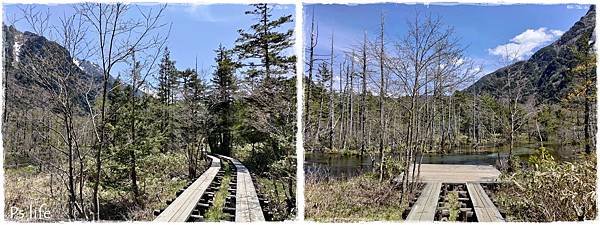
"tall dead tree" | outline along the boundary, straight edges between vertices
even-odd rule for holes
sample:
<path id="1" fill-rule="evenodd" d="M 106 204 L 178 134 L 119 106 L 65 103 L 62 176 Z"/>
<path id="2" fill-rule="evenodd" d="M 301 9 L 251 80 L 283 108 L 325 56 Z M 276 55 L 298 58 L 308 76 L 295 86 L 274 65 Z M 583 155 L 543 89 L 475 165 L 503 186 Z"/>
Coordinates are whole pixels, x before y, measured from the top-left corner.
<path id="1" fill-rule="evenodd" d="M 354 139 L 355 135 L 354 116 L 354 68 L 355 54 L 352 50 L 350 62 L 351 60 L 350 67 L 348 73 L 350 86 L 349 87 L 348 102 L 349 100 L 349 118 L 348 127 L 349 135 L 348 135 L 352 141 L 351 142 L 351 143 L 355 143 Z"/>
<path id="2" fill-rule="evenodd" d="M 348 135 L 352 133 L 352 105 L 350 99 L 351 99 L 352 91 L 350 81 L 351 72 L 350 67 L 348 63 L 346 63 L 346 67 L 345 74 L 346 75 L 345 82 L 344 92 L 345 94 L 344 105 L 347 106 L 347 110 L 345 111 L 346 115 L 345 126 L 346 129 L 340 131 L 343 133 L 342 144 L 342 148 L 344 152 L 347 149 Z"/>
<path id="3" fill-rule="evenodd" d="M 329 133 L 328 137 L 329 141 L 329 149 L 332 150 L 334 149 L 334 141 L 335 117 L 334 112 L 335 114 L 334 107 L 334 88 L 333 90 L 334 84 L 333 85 L 334 77 L 333 63 L 334 59 L 334 35 L 332 31 L 331 40 L 331 45 L 329 73 L 330 73 L 329 88 L 329 123 L 328 121 L 329 130 L 328 128 Z"/>
<path id="4" fill-rule="evenodd" d="M 385 59 L 384 44 L 385 46 L 384 39 L 384 16 L 382 12 L 381 16 L 380 33 L 380 43 L 378 57 L 379 55 L 380 77 L 380 90 L 379 97 L 380 119 L 380 132 L 379 143 L 380 165 L 380 173 L 379 182 L 383 181 L 385 158 L 384 148 L 384 144 L 386 132 L 385 133 L 384 108 L 384 104 L 386 92 L 384 68 Z"/>
<path id="5" fill-rule="evenodd" d="M 344 66 L 345 62 L 341 63 L 340 62 L 339 69 L 338 73 L 339 75 L 339 97 L 338 95 L 339 103 L 339 127 L 338 138 L 340 146 L 343 149 L 345 139 L 344 134 L 345 136 L 344 126 L 345 122 L 345 118 L 344 117 L 346 112 L 345 109 L 345 101 L 344 96 L 346 93 L 343 76 Z"/>
<path id="6" fill-rule="evenodd" d="M 310 128 L 310 113 L 311 115 L 310 106 L 312 88 L 312 84 L 314 65 L 315 60 L 314 57 L 314 50 L 317 45 L 318 41 L 318 29 L 319 28 L 315 29 L 314 14 L 314 9 L 313 11 L 311 22 L 311 28 L 310 35 L 311 35 L 309 48 L 308 75 L 308 79 L 305 83 L 307 84 L 306 89 L 305 109 L 304 126 L 305 131 L 304 133 L 305 139 L 309 140 Z"/>
<path id="7" fill-rule="evenodd" d="M 360 117 L 361 135 L 360 152 L 360 156 L 363 156 L 366 149 L 366 143 L 367 139 L 366 130 L 366 106 L 367 84 L 367 41 L 366 30 L 364 34 L 362 50 L 362 56 L 361 60 L 362 66 L 362 75 L 361 73 L 362 81 L 362 87 Z"/>

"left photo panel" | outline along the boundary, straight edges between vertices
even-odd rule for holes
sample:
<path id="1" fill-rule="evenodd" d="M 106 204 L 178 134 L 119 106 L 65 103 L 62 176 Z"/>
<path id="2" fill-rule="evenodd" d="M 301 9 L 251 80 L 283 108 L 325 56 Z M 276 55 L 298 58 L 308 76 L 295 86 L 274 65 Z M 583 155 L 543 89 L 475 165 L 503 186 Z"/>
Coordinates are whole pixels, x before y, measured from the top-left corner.
<path id="1" fill-rule="evenodd" d="M 2 111 L 2 134 L 4 161 L 4 220 L 23 222 L 97 221 L 213 222 L 224 221 L 247 222 L 295 220 L 297 212 L 295 135 L 296 131 L 296 104 L 295 5 L 257 4 L 109 4 L 84 3 L 40 5 L 3 4 L 3 68 L 2 87 L 5 93 Z"/>

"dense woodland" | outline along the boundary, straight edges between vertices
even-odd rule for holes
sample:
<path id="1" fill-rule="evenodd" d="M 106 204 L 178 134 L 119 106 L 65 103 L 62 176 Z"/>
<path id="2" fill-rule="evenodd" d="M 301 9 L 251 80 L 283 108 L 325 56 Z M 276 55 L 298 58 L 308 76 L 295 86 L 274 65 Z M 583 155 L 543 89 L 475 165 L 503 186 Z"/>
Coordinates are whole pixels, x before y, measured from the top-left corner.
<path id="1" fill-rule="evenodd" d="M 387 35 L 394 27 L 387 27 L 385 13 L 381 14 L 381 21 L 376 33 L 357 33 L 362 40 L 341 54 L 335 53 L 334 30 L 319 30 L 314 11 L 307 10 L 305 50 L 305 86 L 304 143 L 306 151 L 356 155 L 371 158 L 374 163 L 373 173 L 346 181 L 332 181 L 317 174 L 307 174 L 307 218 L 326 221 L 351 218 L 358 220 L 400 219 L 398 213 L 416 188 L 414 181 L 424 154 L 444 154 L 459 151 L 483 151 L 490 146 L 505 146 L 508 150 L 508 157 L 499 157 L 495 166 L 500 169 L 509 181 L 518 185 L 504 187 L 502 204 L 510 209 L 509 215 L 513 220 L 544 221 L 590 219 L 595 217 L 595 177 L 596 89 L 596 62 L 593 37 L 595 10 L 593 5 L 588 14 L 558 41 L 534 54 L 530 60 L 517 60 L 517 52 L 507 52 L 507 57 L 498 59 L 501 68 L 489 75 L 482 74 L 482 67 L 464 55 L 466 47 L 459 44 L 460 37 L 451 26 L 438 17 L 418 12 L 407 21 L 408 29 L 402 37 Z M 344 198 L 345 193 L 354 193 L 352 187 L 388 186 L 391 182 L 401 189 L 393 197 L 374 187 L 362 196 L 388 196 L 380 198 Z M 540 156 L 527 162 L 520 161 L 513 153 L 515 145 L 534 142 L 539 148 Z M 548 144 L 566 146 L 573 151 L 565 162 L 557 162 L 546 148 Z M 549 206 L 558 196 L 562 199 L 573 197 L 573 201 L 556 201 L 571 208 L 568 213 Z M 327 46 L 331 52 L 317 52 L 318 46 Z M 570 185 L 560 180 L 560 176 L 572 178 Z M 566 185 L 576 187 L 569 195 L 562 192 L 569 189 Z M 545 172 L 551 177 L 530 179 Z M 329 200 L 320 200 L 329 196 L 340 196 Z M 388 202 L 389 198 L 395 199 L 401 203 Z M 540 205 L 535 203 L 541 201 L 549 203 Z M 543 84 L 549 87 L 540 91 Z M 557 209 L 548 211 L 542 207 Z"/>
<path id="2" fill-rule="evenodd" d="M 51 210 L 52 220 L 151 220 L 153 210 L 165 207 L 167 201 L 186 183 L 200 176 L 207 166 L 207 153 L 233 156 L 243 162 L 257 177 L 259 189 L 270 201 L 268 208 L 277 220 L 294 218 L 296 201 L 294 142 L 295 126 L 295 58 L 290 51 L 294 43 L 292 16 L 272 17 L 273 6 L 265 4 L 250 5 L 244 14 L 256 24 L 246 28 L 226 28 L 240 33 L 236 42 L 215 46 L 215 51 L 198 53 L 214 55 L 214 64 L 211 70 L 200 71 L 196 68 L 179 68 L 167 45 L 170 29 L 177 29 L 164 15 L 167 5 L 151 7 L 123 4 L 99 4 L 85 3 L 73 5 L 76 13 L 72 15 L 52 15 L 46 10 L 32 6 L 23 6 L 21 14 L 9 18 L 8 25 L 22 23 L 31 28 L 30 32 L 21 33 L 12 26 L 4 26 L 4 86 L 6 95 L 2 130 L 5 154 L 5 215 L 9 216 L 11 207 L 27 208 L 31 205 L 45 204 Z M 60 26 L 49 26 L 49 19 L 59 21 Z"/>

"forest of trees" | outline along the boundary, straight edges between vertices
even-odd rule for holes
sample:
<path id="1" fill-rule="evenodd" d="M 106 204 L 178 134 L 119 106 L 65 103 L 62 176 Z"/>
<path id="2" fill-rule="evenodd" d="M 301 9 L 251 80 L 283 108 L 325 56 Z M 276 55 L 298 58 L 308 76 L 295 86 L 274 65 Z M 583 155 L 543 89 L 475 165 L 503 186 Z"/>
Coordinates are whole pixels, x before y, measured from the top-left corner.
<path id="1" fill-rule="evenodd" d="M 199 53 L 214 55 L 215 60 L 212 72 L 200 71 L 196 68 L 178 69 L 167 44 L 172 26 L 164 15 L 168 5 L 146 8 L 137 5 L 84 3 L 74 5 L 74 15 L 52 15 L 47 11 L 31 6 L 22 7 L 22 17 L 11 22 L 25 22 L 32 32 L 51 40 L 35 47 L 21 46 L 21 56 L 7 55 L 4 61 L 6 101 L 2 130 L 6 160 L 6 216 L 12 206 L 27 208 L 29 204 L 46 204 L 52 212 L 53 220 L 152 220 L 152 211 L 165 206 L 167 200 L 186 183 L 200 176 L 207 165 L 206 153 L 234 156 L 244 163 L 258 178 L 260 186 L 271 201 L 269 207 L 276 219 L 294 218 L 296 203 L 296 160 L 294 156 L 295 112 L 295 56 L 290 54 L 294 41 L 291 15 L 272 17 L 273 5 L 255 4 L 244 14 L 255 23 L 247 28 L 227 28 L 239 32 L 239 38 L 234 42 L 216 46 L 214 52 Z M 74 61 L 95 60 L 102 75 L 89 79 Z M 50 26 L 47 19 L 57 17 L 61 27 Z M 22 102 L 23 98 L 37 99 L 30 102 Z M 31 92 L 30 96 L 13 94 Z"/>
<path id="2" fill-rule="evenodd" d="M 595 147 L 593 135 L 596 131 L 595 122 L 595 78 L 594 52 L 590 41 L 591 33 L 587 30 L 576 43 L 564 51 L 577 57 L 567 58 L 571 83 L 566 89 L 568 94 L 557 99 L 540 100 L 537 93 L 531 93 L 532 87 L 526 76 L 531 74 L 525 62 L 517 60 L 516 53 L 507 51 L 507 57 L 497 60 L 501 66 L 495 85 L 498 94 L 476 89 L 464 89 L 484 75 L 482 67 L 466 56 L 466 46 L 462 46 L 454 29 L 436 16 L 417 13 L 408 20 L 408 27 L 404 36 L 391 38 L 387 35 L 386 18 L 382 12 L 379 25 L 375 34 L 355 34 L 363 40 L 340 53 L 335 52 L 334 31 L 319 30 L 314 18 L 314 12 L 308 10 L 305 28 L 307 34 L 305 52 L 305 88 L 304 143 L 307 153 L 318 152 L 350 154 L 373 159 L 379 181 L 391 181 L 401 177 L 401 202 L 415 187 L 415 177 L 424 154 L 443 154 L 459 151 L 483 151 L 485 146 L 506 146 L 509 150 L 507 158 L 499 158 L 496 167 L 509 172 L 521 167 L 512 160 L 514 147 L 519 143 L 533 143 L 542 148 L 548 143 L 572 146 L 589 157 L 593 156 Z M 316 52 L 317 45 L 327 46 L 331 52 Z"/>

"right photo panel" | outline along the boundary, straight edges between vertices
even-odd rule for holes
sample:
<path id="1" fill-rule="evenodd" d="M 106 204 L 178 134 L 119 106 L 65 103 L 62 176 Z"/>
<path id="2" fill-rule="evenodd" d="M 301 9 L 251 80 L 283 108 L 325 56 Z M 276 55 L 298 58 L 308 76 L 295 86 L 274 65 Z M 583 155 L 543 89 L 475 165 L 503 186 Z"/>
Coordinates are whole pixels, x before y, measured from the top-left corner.
<path id="1" fill-rule="evenodd" d="M 530 4 L 501 5 L 479 4 L 398 4 L 387 3 L 353 5 L 331 4 L 304 4 L 304 75 L 305 220 L 321 222 L 401 221 L 520 222 L 580 221 L 596 219 L 596 132 L 596 37 L 595 33 L 596 10 L 594 5 L 552 5 Z"/>

